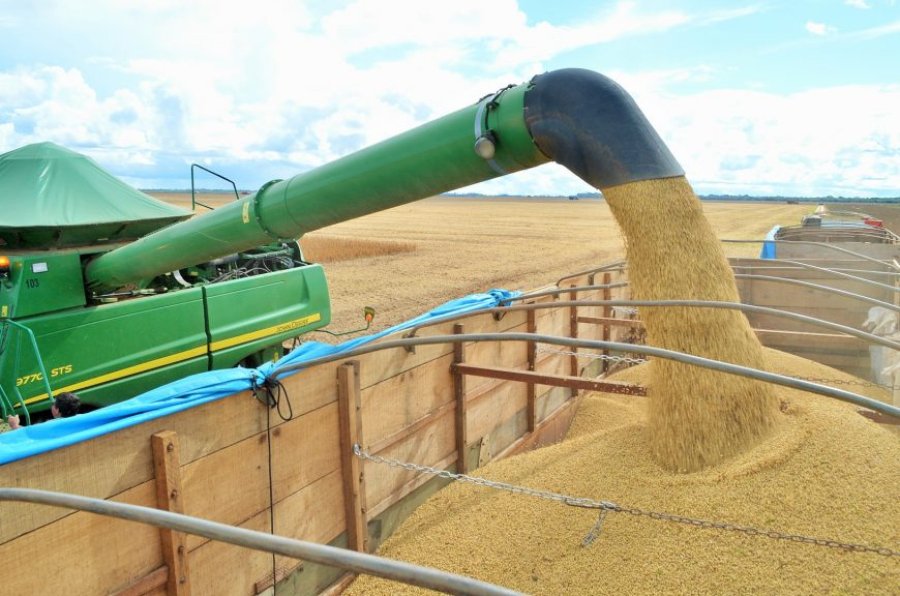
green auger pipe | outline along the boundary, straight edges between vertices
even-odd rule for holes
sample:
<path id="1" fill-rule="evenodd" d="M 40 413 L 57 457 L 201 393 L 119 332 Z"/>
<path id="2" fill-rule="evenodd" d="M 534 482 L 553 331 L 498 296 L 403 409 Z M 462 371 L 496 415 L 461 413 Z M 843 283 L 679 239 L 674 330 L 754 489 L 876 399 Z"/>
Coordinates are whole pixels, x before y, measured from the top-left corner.
<path id="1" fill-rule="evenodd" d="M 629 95 L 610 79 L 588 70 L 566 69 L 540 75 L 523 84 L 508 87 L 481 99 L 475 104 L 387 140 L 287 180 L 270 181 L 251 196 L 194 219 L 171 226 L 102 255 L 89 263 L 84 274 L 90 288 L 100 291 L 148 281 L 157 275 L 279 240 L 294 239 L 316 229 L 532 167 L 555 160 L 598 189 L 635 181 L 684 175 L 681 168 Z"/>

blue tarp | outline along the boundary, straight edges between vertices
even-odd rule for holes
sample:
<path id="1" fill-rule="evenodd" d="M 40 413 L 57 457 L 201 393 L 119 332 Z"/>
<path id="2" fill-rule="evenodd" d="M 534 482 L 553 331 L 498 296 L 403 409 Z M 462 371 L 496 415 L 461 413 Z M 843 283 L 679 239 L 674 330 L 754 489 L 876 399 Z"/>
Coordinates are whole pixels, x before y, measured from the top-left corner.
<path id="1" fill-rule="evenodd" d="M 761 250 L 760 257 L 762 259 L 776 259 L 776 245 L 774 241 L 777 233 L 781 227 L 776 225 L 769 232 L 766 237 Z"/>
<path id="2" fill-rule="evenodd" d="M 267 377 L 278 376 L 281 369 L 327 355 L 339 354 L 389 335 L 441 317 L 472 312 L 505 304 L 520 293 L 497 289 L 485 293 L 474 294 L 448 302 L 420 316 L 380 332 L 335 345 L 313 342 L 305 342 L 276 363 L 268 363 L 257 369 L 237 368 L 211 371 L 190 376 L 152 390 L 134 398 L 97 410 L 69 418 L 53 420 L 0 434 L 0 465 L 84 441 L 125 428 L 201 405 L 261 385 Z"/>

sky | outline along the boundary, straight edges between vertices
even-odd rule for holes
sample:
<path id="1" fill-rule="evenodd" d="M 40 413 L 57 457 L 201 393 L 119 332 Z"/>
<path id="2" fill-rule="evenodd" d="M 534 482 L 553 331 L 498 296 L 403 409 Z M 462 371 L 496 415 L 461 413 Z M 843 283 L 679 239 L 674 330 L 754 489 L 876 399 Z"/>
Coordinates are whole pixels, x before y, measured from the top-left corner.
<path id="1" fill-rule="evenodd" d="M 140 188 L 190 188 L 190 163 L 199 163 L 234 180 L 241 189 L 256 189 L 270 179 L 289 178 L 468 105 L 490 92 L 549 70 L 571 67 L 592 69 L 613 78 L 631 94 L 685 170 L 698 194 L 900 197 L 900 0 L 703 1 L 493 0 L 255 0 L 251 2 L 160 0 L 0 0 L 0 153 L 34 142 L 51 141 L 88 155 L 117 176 Z M 488 194 L 565 195 L 594 190 L 562 167 L 552 164 L 460 189 Z M 216 187 L 212 178 L 198 177 L 198 186 Z"/>

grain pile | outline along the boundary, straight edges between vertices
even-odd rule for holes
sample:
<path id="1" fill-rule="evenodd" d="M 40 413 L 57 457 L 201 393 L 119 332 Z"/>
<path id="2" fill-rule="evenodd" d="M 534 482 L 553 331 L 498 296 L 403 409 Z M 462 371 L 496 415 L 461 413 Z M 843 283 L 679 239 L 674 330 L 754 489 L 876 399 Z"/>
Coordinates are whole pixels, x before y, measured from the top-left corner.
<path id="1" fill-rule="evenodd" d="M 730 267 L 692 189 L 683 177 L 629 183 L 604 190 L 604 195 L 624 234 L 632 295 L 637 300 L 690 299 L 740 302 Z M 661 359 L 652 365 L 650 428 L 652 453 L 669 470 L 694 471 L 721 461 L 748 448 L 770 431 L 777 417 L 777 403 L 767 385 Z M 738 311 L 709 309 L 641 308 L 649 343 L 656 346 L 761 369 L 762 361 L 761 347 L 744 315 Z"/>
<path id="2" fill-rule="evenodd" d="M 662 470 L 649 452 L 647 399 L 597 394 L 585 397 L 566 442 L 492 464 L 475 472 L 490 479 L 635 507 L 786 532 L 900 549 L 900 442 L 892 433 L 857 414 L 853 406 L 796 390 L 776 388 L 776 395 L 784 412 L 775 431 L 746 452 L 699 472 L 685 474 Z M 422 506 L 381 549 L 379 554 L 472 576 L 534 594 L 804 593 L 895 594 L 900 581 L 899 558 L 859 553 L 671 523 L 610 512 L 598 539 L 588 548 L 580 544 L 596 520 L 596 512 L 456 483 Z M 766 350 L 767 369 L 787 374 L 843 380 L 853 377 L 801 358 Z M 391 594 L 422 593 L 402 585 L 366 577 L 355 582 L 350 594 Z M 649 384 L 656 379 L 646 364 L 622 372 L 620 380 Z"/>

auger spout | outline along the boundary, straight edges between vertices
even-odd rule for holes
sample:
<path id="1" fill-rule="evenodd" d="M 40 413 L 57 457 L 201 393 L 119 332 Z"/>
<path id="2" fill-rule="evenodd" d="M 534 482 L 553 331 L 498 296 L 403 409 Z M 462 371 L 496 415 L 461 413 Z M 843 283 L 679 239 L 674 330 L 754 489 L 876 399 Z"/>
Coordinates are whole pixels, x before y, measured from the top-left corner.
<path id="1" fill-rule="evenodd" d="M 204 215 L 168 227 L 95 258 L 84 271 L 88 286 L 94 290 L 113 289 L 150 280 L 158 275 L 277 240 L 294 239 L 316 229 L 543 164 L 553 159 L 598 189 L 635 181 L 684 175 L 681 168 L 629 95 L 608 77 L 587 70 L 567 69 L 536 76 L 531 81 L 496 92 L 465 108 L 387 140 L 286 180 L 275 180 L 264 185 L 255 194 Z"/>

